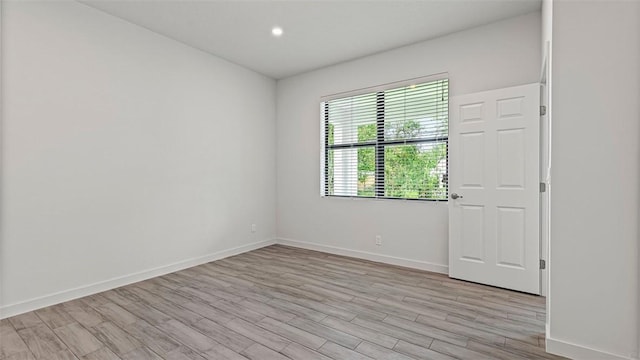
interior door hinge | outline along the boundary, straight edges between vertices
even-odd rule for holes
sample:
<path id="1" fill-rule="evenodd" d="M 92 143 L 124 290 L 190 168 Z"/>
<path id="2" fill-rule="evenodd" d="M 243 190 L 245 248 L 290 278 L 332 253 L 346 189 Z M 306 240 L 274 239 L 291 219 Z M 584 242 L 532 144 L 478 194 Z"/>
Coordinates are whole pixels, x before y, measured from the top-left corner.
<path id="1" fill-rule="evenodd" d="M 545 105 L 541 105 L 540 108 L 540 116 L 542 116 L 546 115 L 547 109 Z"/>
<path id="2" fill-rule="evenodd" d="M 546 191 L 546 183 L 542 182 L 539 184 L 540 188 L 540 192 L 542 193 Z"/>
<path id="3" fill-rule="evenodd" d="M 540 259 L 540 269 L 546 269 L 546 261 L 542 259 Z"/>

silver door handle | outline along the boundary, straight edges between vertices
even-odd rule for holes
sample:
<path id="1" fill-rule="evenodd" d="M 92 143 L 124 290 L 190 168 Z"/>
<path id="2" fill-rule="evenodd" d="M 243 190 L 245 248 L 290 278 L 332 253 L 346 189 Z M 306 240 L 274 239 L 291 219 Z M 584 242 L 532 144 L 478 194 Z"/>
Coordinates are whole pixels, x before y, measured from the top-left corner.
<path id="1" fill-rule="evenodd" d="M 452 193 L 451 196 L 451 198 L 455 200 L 455 199 L 462 198 L 464 197 L 461 195 L 456 194 L 458 193 Z"/>

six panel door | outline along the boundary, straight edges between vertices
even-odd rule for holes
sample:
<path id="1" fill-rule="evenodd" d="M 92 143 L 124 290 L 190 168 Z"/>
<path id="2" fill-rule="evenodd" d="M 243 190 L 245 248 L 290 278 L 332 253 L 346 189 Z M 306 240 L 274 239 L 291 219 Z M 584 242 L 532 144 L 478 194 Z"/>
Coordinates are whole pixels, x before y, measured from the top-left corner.
<path id="1" fill-rule="evenodd" d="M 540 295 L 539 258 L 539 105 L 540 84 L 531 84 L 452 97 L 450 105 L 449 144 L 450 171 L 449 228 L 449 273 L 451 277 Z"/>

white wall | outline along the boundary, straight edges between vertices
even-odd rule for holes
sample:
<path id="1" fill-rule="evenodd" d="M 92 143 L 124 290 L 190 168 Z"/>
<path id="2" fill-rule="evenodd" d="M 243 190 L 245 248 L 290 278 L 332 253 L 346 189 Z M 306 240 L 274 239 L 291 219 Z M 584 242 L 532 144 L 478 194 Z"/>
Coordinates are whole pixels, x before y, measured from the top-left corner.
<path id="1" fill-rule="evenodd" d="M 290 243 L 339 252 L 439 271 L 446 271 L 448 260 L 448 219 L 446 202 L 427 202 L 387 200 L 324 198 L 320 197 L 320 96 L 448 71 L 450 78 L 450 96 L 539 81 L 540 65 L 541 20 L 539 12 L 530 14 L 375 55 L 278 81 L 277 172 L 278 201 L 277 206 L 278 238 L 295 241 Z M 383 247 L 375 246 L 375 234 L 382 235 Z M 351 250 L 346 252 L 335 248 Z"/>
<path id="2" fill-rule="evenodd" d="M 75 2 L 3 2 L 2 27 L 3 56 L 2 217 L 1 299 L 3 316 L 39 307 L 242 250 L 257 242 L 275 238 L 275 81 Z M 257 232 L 251 235 L 250 224 L 257 223 Z"/>
<path id="3" fill-rule="evenodd" d="M 638 256 L 640 206 L 640 1 L 576 2 L 555 0 L 553 10 L 553 89 L 552 192 L 550 310 L 551 321 L 547 344 L 549 350 L 581 359 L 621 359 L 638 358 L 639 334 L 639 275 Z"/>

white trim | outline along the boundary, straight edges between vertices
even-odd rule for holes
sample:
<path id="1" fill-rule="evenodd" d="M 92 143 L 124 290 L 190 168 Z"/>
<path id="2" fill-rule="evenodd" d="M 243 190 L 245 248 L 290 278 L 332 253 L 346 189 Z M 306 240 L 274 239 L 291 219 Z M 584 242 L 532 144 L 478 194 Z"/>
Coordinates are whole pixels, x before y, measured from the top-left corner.
<path id="1" fill-rule="evenodd" d="M 223 250 L 206 255 L 184 260 L 170 264 L 118 277 L 71 289 L 65 290 L 55 293 L 0 307 L 0 319 L 9 317 L 45 307 L 101 292 L 170 273 L 250 251 L 274 244 L 276 243 L 274 239 L 270 239 L 252 243 L 229 249 Z"/>
<path id="2" fill-rule="evenodd" d="M 622 356 L 591 348 L 548 337 L 546 339 L 546 352 L 567 357 L 574 359 L 589 360 L 637 360 L 639 359 L 629 356 Z"/>
<path id="3" fill-rule="evenodd" d="M 448 71 L 435 74 L 387 83 L 369 87 L 348 91 L 322 96 L 320 102 L 322 103 L 337 99 L 384 91 L 397 88 L 429 82 L 442 80 L 450 78 Z"/>
<path id="4" fill-rule="evenodd" d="M 275 241 L 278 244 L 312 250 L 338 255 L 347 256 L 362 259 L 394 265 L 428 271 L 439 273 L 448 274 L 448 267 L 449 266 L 422 261 L 409 259 L 374 253 L 331 246 L 323 245 L 291 239 L 279 238 Z"/>

